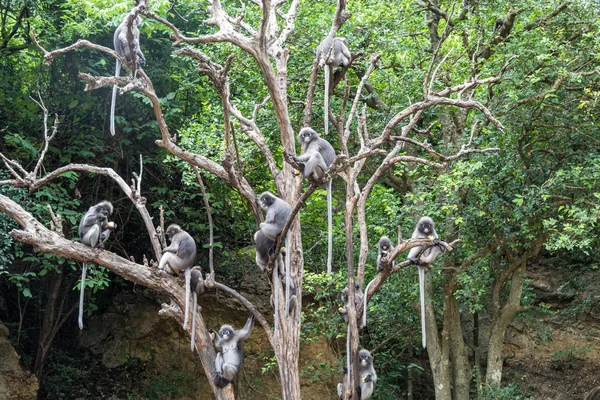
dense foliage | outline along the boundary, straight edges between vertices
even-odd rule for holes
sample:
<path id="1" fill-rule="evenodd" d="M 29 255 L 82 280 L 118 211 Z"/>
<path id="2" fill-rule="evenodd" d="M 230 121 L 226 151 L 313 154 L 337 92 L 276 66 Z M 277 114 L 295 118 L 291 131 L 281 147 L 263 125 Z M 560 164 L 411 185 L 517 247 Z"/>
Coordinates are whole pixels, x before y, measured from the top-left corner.
<path id="1" fill-rule="evenodd" d="M 441 236 L 463 242 L 431 272 L 433 288 L 452 287 L 452 297 L 461 307 L 464 334 L 472 343 L 480 315 L 494 315 L 495 285 L 522 255 L 527 263 L 546 257 L 548 268 L 569 268 L 578 275 L 598 266 L 600 210 L 600 139 L 598 132 L 600 67 L 597 4 L 588 0 L 566 5 L 556 1 L 482 2 L 423 1 L 350 1 L 347 8 L 353 15 L 339 32 L 361 56 L 346 75 L 352 95 L 368 64 L 368 55 L 377 52 L 382 56 L 361 100 L 368 105 L 369 131 L 375 137 L 394 114 L 420 98 L 432 59 L 437 60 L 434 91 L 474 78 L 495 76 L 508 63 L 500 83 L 481 86 L 467 95 L 482 102 L 507 128 L 501 133 L 476 111 L 439 107 L 427 110 L 416 129 L 420 137 L 445 154 L 456 153 L 467 141 L 479 147 L 497 147 L 500 151 L 453 160 L 444 171 L 410 163 L 398 164 L 379 180 L 366 205 L 370 249 L 365 284 L 375 275 L 376 243 L 382 234 L 395 238 L 399 225 L 406 238 L 420 215 L 431 215 Z M 164 207 L 166 220 L 181 224 L 201 243 L 208 243 L 208 223 L 194 171 L 185 163 L 155 145 L 158 127 L 148 100 L 134 91 L 118 98 L 119 136 L 108 135 L 109 89 L 85 92 L 78 74 L 111 75 L 114 64 L 101 54 L 86 48 L 63 55 L 48 68 L 31 39 L 33 28 L 45 49 L 61 48 L 81 38 L 111 47 L 112 33 L 131 4 L 108 1 L 42 1 L 17 0 L 1 5 L 3 41 L 0 45 L 0 153 L 28 168 L 36 163 L 43 145 L 42 113 L 35 102 L 40 101 L 60 119 L 58 134 L 51 144 L 43 169 L 49 171 L 71 162 L 111 167 L 124 178 L 139 170 L 140 154 L 144 162 L 144 194 L 153 217 Z M 141 45 L 148 61 L 145 71 L 152 79 L 171 130 L 179 135 L 179 146 L 217 161 L 223 157 L 223 113 L 218 93 L 190 60 L 173 56 L 167 28 L 150 20 L 141 25 Z M 409 379 L 425 382 L 415 393 L 426 399 L 433 395 L 433 382 L 426 353 L 420 347 L 417 277 L 411 267 L 390 278 L 369 304 L 369 326 L 361 335 L 361 346 L 374 350 L 381 373 L 376 393 L 380 399 L 405 398 Z M 78 272 L 74 261 L 37 253 L 14 242 L 7 232 L 17 225 L 0 213 L 0 287 L 8 307 L 0 308 L 0 315 L 18 339 L 16 344 L 33 370 L 39 322 L 45 310 L 50 280 L 62 275 L 61 290 L 72 304 L 76 300 Z M 326 250 L 325 190 L 319 189 L 308 200 L 301 214 L 306 276 L 303 338 L 306 342 L 324 336 L 343 353 L 344 323 L 329 324 L 336 317 L 340 290 L 345 284 L 344 189 L 341 179 L 334 182 L 334 266 L 339 271 L 331 281 L 322 275 Z M 111 240 L 113 252 L 139 260 L 152 254 L 141 219 L 117 186 L 107 178 L 69 172 L 33 194 L 4 185 L 0 190 L 43 221 L 49 220 L 46 204 L 63 217 L 65 236 L 73 238 L 82 211 L 102 198 L 111 198 L 117 209 L 116 221 L 121 228 Z M 252 245 L 255 221 L 244 198 L 221 180 L 203 172 L 214 220 L 217 275 L 228 282 L 239 282 L 237 252 Z M 294 33 L 291 38 L 288 71 L 289 114 L 295 130 L 301 128 L 308 81 L 316 47 L 330 28 L 334 1 L 301 1 Z M 222 65 L 230 54 L 236 55 L 229 73 L 233 101 L 246 116 L 269 94 L 254 59 L 230 44 L 204 45 L 201 51 Z M 205 6 L 193 1 L 151 1 L 152 11 L 173 21 L 189 36 L 210 32 Z M 233 120 L 244 175 L 258 192 L 274 188 L 261 153 Z M 86 307 L 90 314 L 107 298 L 125 284 L 102 268 L 95 268 L 87 283 L 95 292 Z M 277 120 L 268 101 L 256 118 L 279 163 L 282 151 Z M 58 397 L 66 395 L 57 377 L 65 373 L 57 351 L 42 382 L 43 391 Z M 519 391 L 513 384 L 486 395 L 473 385 L 470 390 L 483 398 L 517 398 Z M 323 94 L 318 89 L 313 109 L 313 126 L 322 126 Z M 433 302 L 441 328 L 446 303 L 441 290 L 434 290 Z M 499 41 L 494 21 L 513 17 L 510 34 Z M 527 313 L 547 312 L 544 304 L 536 303 L 526 290 L 520 306 L 534 306 Z M 244 22 L 257 26 L 261 17 L 260 10 L 248 3 Z M 510 299 L 512 278 L 497 288 L 502 305 Z M 382 159 L 372 158 L 358 180 L 364 183 Z M 437 21 L 437 35 L 447 37 L 438 50 L 432 40 L 431 21 Z M 331 99 L 334 112 L 343 104 L 341 85 Z M 224 7 L 235 16 L 241 11 L 240 4 L 226 1 Z M 424 150 L 407 147 L 402 154 L 424 156 Z M 590 304 L 577 304 L 571 313 L 577 317 Z M 199 264 L 207 265 L 207 251 L 199 251 Z M 543 249 L 529 255 L 539 242 Z M 2 170 L 0 180 L 10 177 Z"/>

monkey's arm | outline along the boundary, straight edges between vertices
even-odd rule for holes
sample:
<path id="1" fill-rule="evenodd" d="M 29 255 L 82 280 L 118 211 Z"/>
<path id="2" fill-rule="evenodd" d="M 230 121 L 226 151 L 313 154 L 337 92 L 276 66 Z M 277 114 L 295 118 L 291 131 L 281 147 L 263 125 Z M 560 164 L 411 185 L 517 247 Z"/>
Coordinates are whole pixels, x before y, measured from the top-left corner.
<path id="1" fill-rule="evenodd" d="M 242 329 L 238 331 L 237 338 L 239 341 L 246 339 L 250 334 L 252 330 L 254 322 L 254 316 L 250 315 L 245 325 Z"/>
<path id="2" fill-rule="evenodd" d="M 306 153 L 299 156 L 293 157 L 296 162 L 299 163 L 304 163 L 308 162 L 313 155 L 313 153 Z"/>
<path id="3" fill-rule="evenodd" d="M 173 242 L 167 247 L 162 250 L 163 253 L 167 252 L 176 253 L 177 253 L 179 247 L 178 243 Z"/>
<path id="4" fill-rule="evenodd" d="M 97 224 L 101 225 L 108 222 L 107 217 L 100 213 L 95 213 L 93 214 L 88 214 L 84 217 L 83 226 L 84 227 L 90 227 Z"/>

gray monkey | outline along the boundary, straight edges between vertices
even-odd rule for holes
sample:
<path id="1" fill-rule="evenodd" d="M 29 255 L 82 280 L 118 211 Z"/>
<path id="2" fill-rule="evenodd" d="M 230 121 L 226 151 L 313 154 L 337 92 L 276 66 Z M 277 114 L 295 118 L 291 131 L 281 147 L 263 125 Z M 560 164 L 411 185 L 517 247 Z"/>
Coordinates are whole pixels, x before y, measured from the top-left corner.
<path id="1" fill-rule="evenodd" d="M 133 22 L 131 28 L 133 39 L 132 43 L 130 44 L 127 39 L 127 16 L 117 28 L 113 38 L 115 51 L 128 66 L 135 69 L 144 67 L 146 60 L 140 49 L 140 43 L 139 38 L 140 34 L 138 26 L 141 22 L 141 19 L 138 15 Z M 116 85 L 113 86 L 110 117 L 110 131 L 111 135 L 115 136 L 115 120 L 114 122 L 117 87 Z M 119 77 L 121 65 L 120 59 L 116 61 L 115 77 Z M 135 65 L 133 65 L 133 54 L 135 54 L 136 61 Z"/>
<path id="2" fill-rule="evenodd" d="M 215 341 L 215 346 L 221 351 L 217 353 L 215 360 L 215 373 L 212 378 L 217 387 L 222 388 L 234 380 L 235 377 L 241 368 L 243 363 L 242 341 L 246 339 L 250 334 L 252 330 L 255 317 L 251 315 L 248 319 L 244 327 L 240 330 L 236 331 L 229 325 L 224 325 L 220 328 L 219 332 L 209 329 L 210 338 Z"/>
<path id="3" fill-rule="evenodd" d="M 377 380 L 377 376 L 373 364 L 373 358 L 368 350 L 363 349 L 359 351 L 359 370 L 360 380 L 359 384 L 356 388 L 357 392 L 359 395 L 360 400 L 368 400 L 372 395 L 374 391 L 374 387 Z M 343 398 L 343 385 L 339 382 L 337 390 L 340 400 Z"/>
<path id="4" fill-rule="evenodd" d="M 190 285 L 192 293 L 193 308 L 192 313 L 192 321 L 191 344 L 191 348 L 192 352 L 194 351 L 195 341 L 195 328 L 196 324 L 197 302 L 197 296 L 203 293 L 205 288 L 204 284 L 204 280 L 202 276 L 202 271 L 200 267 L 195 267 L 191 269 L 190 275 L 191 275 L 190 281 Z"/>
<path id="5" fill-rule="evenodd" d="M 349 289 L 347 285 L 342 291 L 341 295 L 343 306 L 338 309 L 344 320 L 347 324 L 349 321 L 348 316 L 349 294 Z M 355 310 L 363 301 L 363 294 L 360 283 L 355 283 L 355 294 L 354 298 Z M 348 324 L 346 346 L 347 361 L 346 370 L 349 371 L 350 369 L 350 327 Z M 360 327 L 362 329 L 362 323 Z M 365 310 L 362 311 L 365 312 Z"/>
<path id="6" fill-rule="evenodd" d="M 275 248 L 276 241 L 269 239 L 260 229 L 254 233 L 254 239 L 256 246 L 256 254 L 255 259 L 256 263 L 261 269 L 264 272 L 268 264 L 269 259 Z"/>
<path id="7" fill-rule="evenodd" d="M 387 236 L 382 236 L 379 241 L 378 246 L 377 267 L 379 271 L 383 270 L 383 266 L 381 264 L 381 258 L 386 257 L 394 248 L 394 246 L 391 241 Z"/>
<path id="8" fill-rule="evenodd" d="M 319 59 L 319 67 L 324 67 L 325 77 L 324 102 L 324 131 L 326 136 L 328 134 L 329 102 L 330 80 L 333 68 L 342 67 L 349 65 L 351 59 L 351 55 L 348 49 L 349 45 L 346 39 L 342 37 L 337 37 L 333 38 L 327 37 L 321 42 L 317 48 L 316 54 Z"/>
<path id="9" fill-rule="evenodd" d="M 349 289 L 347 285 L 342 291 L 341 295 L 343 306 L 338 309 L 339 313 L 343 316 L 345 322 L 348 323 L 348 308 L 347 310 L 349 299 Z M 355 302 L 355 309 L 362 303 L 363 299 L 363 294 L 360 283 L 355 283 L 355 294 L 354 298 Z"/>
<path id="10" fill-rule="evenodd" d="M 362 349 L 359 353 L 359 366 L 360 382 L 357 388 L 361 400 L 365 400 L 369 399 L 372 395 L 374 391 L 375 384 L 377 380 L 377 375 L 374 368 L 373 363 L 374 360 L 373 357 L 368 350 Z"/>
<path id="11" fill-rule="evenodd" d="M 163 254 L 159 262 L 159 270 L 167 270 L 167 264 L 173 272 L 180 271 L 185 271 L 186 291 L 186 299 L 184 323 L 183 328 L 187 330 L 189 311 L 191 281 L 191 269 L 195 261 L 197 249 L 194 239 L 178 225 L 172 224 L 167 229 L 165 234 L 171 241 L 170 245 L 163 250 Z"/>
<path id="12" fill-rule="evenodd" d="M 78 232 L 82 243 L 94 248 L 104 248 L 104 242 L 109 238 L 111 230 L 116 229 L 116 223 L 108 221 L 108 217 L 113 213 L 114 209 L 112 205 L 109 201 L 103 201 L 91 207 L 90 207 L 81 219 Z M 84 262 L 82 268 L 78 322 L 79 328 L 83 330 L 83 307 L 85 284 L 87 269 L 87 263 Z"/>
<path id="13" fill-rule="evenodd" d="M 425 265 L 431 265 L 435 260 L 438 255 L 446 250 L 439 244 L 438 236 L 436 232 L 433 220 L 429 217 L 425 216 L 419 220 L 413 233 L 410 239 L 428 239 L 433 240 L 434 246 L 429 247 L 421 246 L 411 248 L 407 259 L 418 266 L 419 274 L 419 284 L 421 311 L 422 345 L 426 349 L 425 305 L 424 281 L 425 269 Z"/>
<path id="14" fill-rule="evenodd" d="M 267 266 L 270 256 L 274 251 L 276 242 L 271 240 L 261 230 L 255 231 L 254 239 L 256 246 L 256 255 L 255 260 L 257 264 L 261 269 L 264 272 Z M 289 315 L 290 311 L 295 309 L 297 299 L 296 294 L 296 288 L 294 280 L 290 276 L 289 283 L 289 302 L 286 313 Z M 275 263 L 276 268 L 280 276 L 285 278 L 285 269 L 281 253 Z M 272 305 L 274 307 L 273 303 L 273 295 L 271 299 Z M 274 273 L 274 279 L 277 277 Z"/>
<path id="15" fill-rule="evenodd" d="M 298 137 L 299 141 L 302 145 L 302 155 L 292 158 L 300 165 L 303 176 L 315 180 L 320 180 L 329 169 L 335 158 L 335 151 L 331 144 L 326 140 L 321 138 L 316 131 L 311 128 L 305 127 L 300 130 Z M 328 241 L 327 272 L 329 275 L 332 271 L 332 179 L 327 184 L 327 201 L 328 223 Z"/>
<path id="16" fill-rule="evenodd" d="M 259 198 L 259 205 L 266 213 L 265 222 L 260 224 L 260 230 L 265 237 L 271 241 L 276 242 L 278 237 L 281 233 L 287 221 L 291 214 L 292 207 L 288 203 L 269 192 L 263 192 Z M 286 317 L 289 313 L 290 287 L 291 280 L 290 273 L 289 231 L 285 238 L 286 256 L 285 264 L 286 304 Z M 278 290 L 279 280 L 277 270 L 281 267 L 273 269 L 273 279 L 275 302 L 275 331 L 277 331 L 278 317 Z M 264 254 L 264 249 L 261 249 L 261 253 Z"/>

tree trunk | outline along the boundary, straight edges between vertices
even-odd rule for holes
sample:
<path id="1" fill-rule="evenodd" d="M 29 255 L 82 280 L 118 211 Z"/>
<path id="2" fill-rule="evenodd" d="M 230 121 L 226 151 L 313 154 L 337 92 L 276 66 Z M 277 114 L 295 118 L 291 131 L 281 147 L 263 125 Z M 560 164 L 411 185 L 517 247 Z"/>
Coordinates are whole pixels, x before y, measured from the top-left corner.
<path id="1" fill-rule="evenodd" d="M 491 386 L 499 386 L 501 382 L 503 363 L 503 355 L 504 339 L 507 327 L 514 317 L 521 309 L 520 302 L 524 284 L 526 269 L 526 261 L 521 261 L 521 265 L 518 266 L 513 273 L 510 285 L 510 290 L 508 299 L 505 305 L 493 320 L 490 333 L 487 362 L 486 383 Z"/>
<path id="2" fill-rule="evenodd" d="M 431 273 L 425 273 L 425 301 L 426 321 L 427 349 L 434 381 L 435 395 L 435 400 L 451 400 L 451 387 L 450 372 L 449 349 L 449 330 L 443 329 L 440 336 L 436 322 L 435 313 L 431 299 L 432 288 L 431 281 Z M 444 301 L 444 320 L 448 319 L 445 312 L 447 301 Z M 446 299 L 446 292 L 443 297 Z"/>
<path id="3" fill-rule="evenodd" d="M 63 273 L 50 272 L 47 274 L 48 286 L 47 302 L 43 320 L 40 328 L 39 341 L 34 364 L 34 372 L 37 377 L 41 378 L 45 362 L 48 356 L 48 352 L 57 333 L 64 322 L 75 309 L 74 305 L 61 319 L 64 303 L 67 297 L 66 293 L 57 309 L 57 305 L 60 291 L 64 275 Z"/>

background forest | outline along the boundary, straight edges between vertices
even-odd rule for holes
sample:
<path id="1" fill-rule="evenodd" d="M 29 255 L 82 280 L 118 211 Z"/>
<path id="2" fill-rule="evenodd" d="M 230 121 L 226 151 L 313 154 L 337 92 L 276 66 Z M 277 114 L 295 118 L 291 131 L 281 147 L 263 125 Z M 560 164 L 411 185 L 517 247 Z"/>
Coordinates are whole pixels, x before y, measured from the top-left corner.
<path id="1" fill-rule="evenodd" d="M 112 85 L 115 61 L 111 54 L 87 46 L 47 56 L 82 39 L 111 49 L 114 31 L 136 4 L 101 0 L 12 0 L 0 2 L 0 298 L 0 340 L 3 360 L 11 360 L 25 372 L 0 369 L 0 398 L 190 398 L 293 399 L 334 398 L 346 363 L 346 336 L 350 334 L 353 354 L 364 347 L 373 353 L 378 377 L 374 399 L 576 399 L 600 384 L 600 323 L 598 271 L 600 236 L 600 137 L 598 130 L 600 83 L 600 6 L 597 1 L 357 0 L 220 1 L 152 0 L 138 2 L 141 48 L 148 61 L 135 81 L 122 70 L 121 88 L 129 81 L 141 83 L 117 98 L 117 135 L 110 136 L 108 118 Z M 207 379 L 215 355 L 204 328 L 197 333 L 196 354 L 189 351 L 189 334 L 181 328 L 181 307 L 183 279 L 160 277 L 147 262 L 160 254 L 145 215 L 153 225 L 179 223 L 198 243 L 197 263 L 207 273 L 212 260 L 217 284 L 200 297 L 201 327 L 242 326 L 252 311 L 264 315 L 245 344 L 245 369 L 226 390 L 217 390 Z M 296 176 L 283 153 L 300 154 L 295 135 L 307 124 L 323 135 L 323 71 L 315 66 L 315 49 L 328 33 L 348 39 L 353 63 L 335 74 L 328 137 L 341 157 L 333 178 L 333 275 L 324 274 L 327 249 L 326 190 Z M 270 278 L 255 265 L 253 235 L 262 217 L 251 197 L 268 189 L 300 207 L 300 217 L 291 229 L 293 274 L 301 299 L 301 313 L 280 324 L 279 342 L 273 344 Z M 426 276 L 427 350 L 422 349 L 417 268 L 403 264 L 409 248 L 399 245 L 395 267 L 377 270 L 377 246 L 380 236 L 409 238 L 419 217 L 431 215 L 439 235 L 454 247 L 436 260 Z M 75 238 L 82 213 L 103 199 L 113 202 L 117 226 L 101 256 L 68 241 Z M 366 328 L 359 330 L 352 317 L 349 330 L 339 314 L 341 289 L 357 281 L 364 288 L 373 278 Z M 81 261 L 96 264 L 88 270 L 84 330 L 76 327 Z M 200 53 L 173 53 L 188 47 Z"/>

